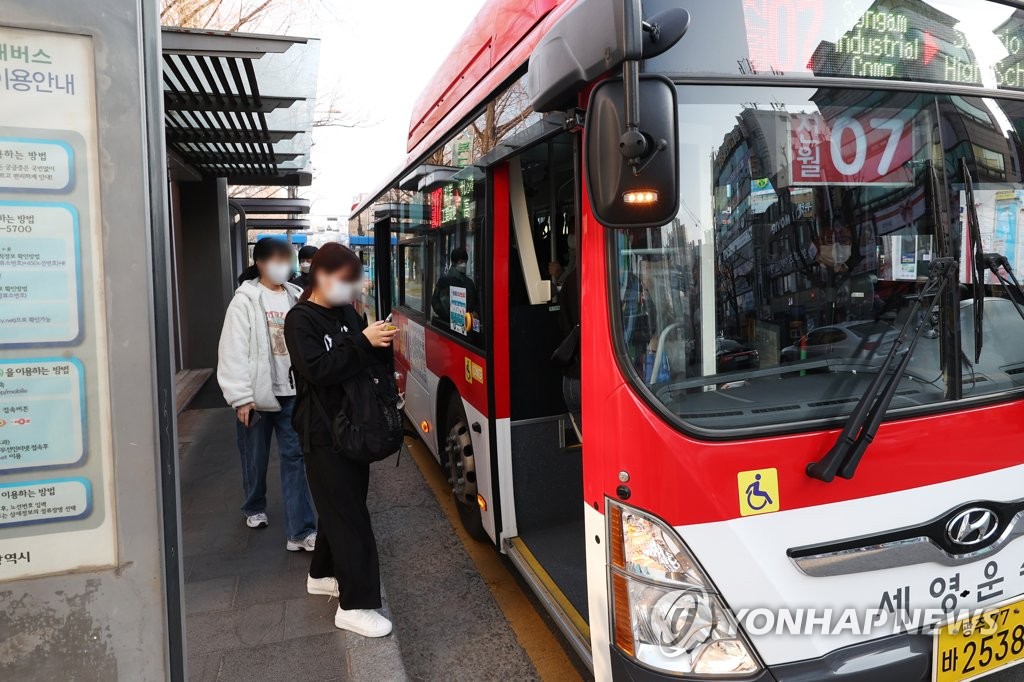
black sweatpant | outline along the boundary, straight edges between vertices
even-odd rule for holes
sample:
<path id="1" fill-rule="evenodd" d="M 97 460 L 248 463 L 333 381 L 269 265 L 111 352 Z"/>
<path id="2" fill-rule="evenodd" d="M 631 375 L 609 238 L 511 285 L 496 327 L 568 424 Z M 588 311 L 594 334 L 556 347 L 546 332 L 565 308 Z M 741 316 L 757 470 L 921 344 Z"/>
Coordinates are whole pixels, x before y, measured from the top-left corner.
<path id="1" fill-rule="evenodd" d="M 336 577 L 340 592 L 339 604 L 342 609 L 375 609 L 381 607 L 380 582 L 378 551 L 366 503 L 369 479 L 369 465 L 357 463 L 335 452 L 329 447 L 313 445 L 305 457 L 308 483 L 319 518 L 317 538 L 309 572 L 312 578 Z"/>

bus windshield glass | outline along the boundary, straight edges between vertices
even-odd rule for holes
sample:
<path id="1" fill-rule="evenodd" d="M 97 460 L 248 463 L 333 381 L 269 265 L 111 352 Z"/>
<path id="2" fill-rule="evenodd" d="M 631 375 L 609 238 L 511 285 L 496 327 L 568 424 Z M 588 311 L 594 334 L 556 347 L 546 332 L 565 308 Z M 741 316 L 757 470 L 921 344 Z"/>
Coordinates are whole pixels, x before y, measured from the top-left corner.
<path id="1" fill-rule="evenodd" d="M 961 216 L 965 212 L 962 161 L 970 171 L 985 250 L 1003 253 L 1017 270 L 1024 268 L 1024 189 L 1020 175 L 1020 132 L 1024 132 L 1024 103 L 977 97 L 862 89 L 707 86 L 680 86 L 681 211 L 672 223 L 654 230 L 615 230 L 611 236 L 617 304 L 612 313 L 627 373 L 652 397 L 687 424 L 707 430 L 783 426 L 847 415 L 876 374 L 897 338 L 927 280 L 932 258 L 969 252 Z M 983 322 L 984 348 L 979 362 L 973 362 L 974 315 L 968 286 L 945 302 L 962 336 L 962 349 L 948 352 L 941 323 L 929 318 L 890 408 L 896 410 L 1024 388 L 1024 323 L 995 279 L 988 280 Z M 961 264 L 960 282 L 969 283 L 971 274 Z M 955 392 L 944 378 L 960 376 Z"/>

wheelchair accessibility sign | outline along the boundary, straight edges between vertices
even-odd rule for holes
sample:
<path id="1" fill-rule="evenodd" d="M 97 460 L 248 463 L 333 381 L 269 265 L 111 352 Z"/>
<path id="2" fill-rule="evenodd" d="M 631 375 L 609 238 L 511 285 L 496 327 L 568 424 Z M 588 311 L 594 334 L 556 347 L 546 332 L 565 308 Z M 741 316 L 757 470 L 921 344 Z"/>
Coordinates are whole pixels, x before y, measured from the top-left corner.
<path id="1" fill-rule="evenodd" d="M 772 468 L 740 472 L 737 477 L 740 512 L 742 516 L 748 516 L 768 513 L 778 511 L 780 507 L 777 470 Z"/>

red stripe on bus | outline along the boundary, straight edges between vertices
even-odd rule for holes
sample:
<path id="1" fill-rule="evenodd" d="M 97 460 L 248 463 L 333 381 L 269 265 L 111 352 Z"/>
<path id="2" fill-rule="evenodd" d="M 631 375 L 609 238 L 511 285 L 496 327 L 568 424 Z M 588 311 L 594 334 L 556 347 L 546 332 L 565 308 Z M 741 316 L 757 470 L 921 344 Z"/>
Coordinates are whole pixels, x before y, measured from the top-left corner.
<path id="1" fill-rule="evenodd" d="M 507 164 L 501 164 L 492 171 L 492 239 L 493 257 L 490 262 L 492 269 L 491 308 L 493 343 L 492 365 L 495 401 L 493 417 L 497 419 L 510 417 L 509 296 L 510 229 L 509 180 L 509 168 Z"/>
<path id="2" fill-rule="evenodd" d="M 487 371 L 486 362 L 481 354 L 471 351 L 427 326 L 425 333 L 426 359 L 427 369 L 436 376 L 449 378 L 454 384 L 460 395 L 484 415 L 488 413 L 486 383 Z"/>

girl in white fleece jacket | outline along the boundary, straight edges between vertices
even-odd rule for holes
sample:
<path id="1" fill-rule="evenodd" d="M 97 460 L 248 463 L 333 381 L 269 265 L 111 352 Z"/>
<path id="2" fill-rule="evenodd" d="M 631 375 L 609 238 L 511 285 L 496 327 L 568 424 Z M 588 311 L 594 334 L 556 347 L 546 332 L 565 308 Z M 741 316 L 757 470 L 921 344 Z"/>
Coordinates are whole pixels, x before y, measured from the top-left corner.
<path id="1" fill-rule="evenodd" d="M 300 444 L 291 422 L 295 399 L 295 388 L 290 375 L 291 363 L 284 339 L 284 318 L 302 291 L 288 282 L 292 274 L 293 251 L 287 242 L 274 238 L 265 238 L 257 242 L 253 252 L 254 264 L 239 278 L 240 285 L 227 310 L 219 344 L 217 378 L 226 400 L 236 411 L 237 442 L 241 459 L 244 499 L 241 509 L 249 528 L 263 528 L 268 525 L 266 487 L 271 439 L 276 434 L 280 457 L 286 549 L 290 551 L 313 551 L 316 537 L 316 523 L 308 488 Z"/>

